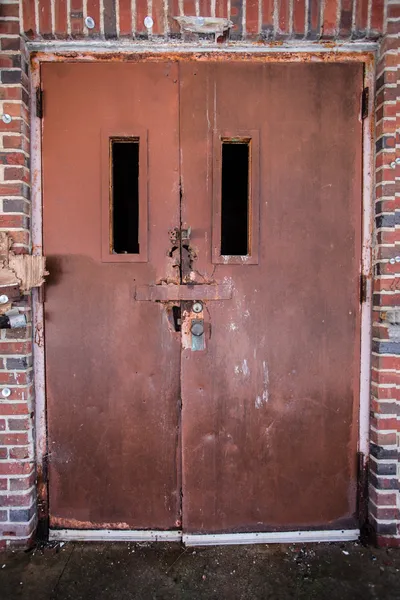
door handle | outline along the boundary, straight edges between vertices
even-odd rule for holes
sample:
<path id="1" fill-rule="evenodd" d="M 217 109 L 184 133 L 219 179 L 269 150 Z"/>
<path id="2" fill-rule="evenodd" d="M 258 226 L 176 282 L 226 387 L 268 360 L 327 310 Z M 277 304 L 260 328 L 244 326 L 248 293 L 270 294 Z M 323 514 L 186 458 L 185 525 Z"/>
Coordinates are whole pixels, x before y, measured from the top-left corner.
<path id="1" fill-rule="evenodd" d="M 203 319 L 198 319 L 194 320 L 193 318 L 191 325 L 191 331 L 192 335 L 198 337 L 203 335 L 204 333 L 204 323 Z"/>

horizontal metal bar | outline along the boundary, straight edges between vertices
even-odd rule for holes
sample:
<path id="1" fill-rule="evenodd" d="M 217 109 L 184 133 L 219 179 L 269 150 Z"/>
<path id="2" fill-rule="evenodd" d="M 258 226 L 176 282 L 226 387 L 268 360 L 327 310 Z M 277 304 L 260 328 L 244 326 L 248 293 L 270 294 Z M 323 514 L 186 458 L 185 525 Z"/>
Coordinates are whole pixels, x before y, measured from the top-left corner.
<path id="1" fill-rule="evenodd" d="M 167 541 L 172 542 L 174 541 L 181 542 L 182 538 L 182 531 L 142 530 L 85 530 L 63 529 L 58 530 L 50 529 L 49 536 L 49 541 L 128 541 L 132 542 L 149 541 Z"/>
<path id="2" fill-rule="evenodd" d="M 117 41 L 93 40 L 76 40 L 72 41 L 56 40 L 27 41 L 27 49 L 32 52 L 66 53 L 70 52 L 117 53 L 147 53 L 154 54 L 167 52 L 204 54 L 205 53 L 225 54 L 230 53 L 271 54 L 277 55 L 289 52 L 296 53 L 318 54 L 355 53 L 376 52 L 379 46 L 376 42 L 315 43 L 294 41 L 288 41 L 279 45 L 258 45 L 240 42 L 231 42 L 221 45 L 203 43 L 199 45 L 182 42 L 174 42 L 168 43 L 155 41 L 134 42 L 121 40 Z M 82 60 L 83 56 L 75 56 L 76 60 Z"/>
<path id="3" fill-rule="evenodd" d="M 359 529 L 349 530 L 296 531 L 281 532 L 240 533 L 218 534 L 184 534 L 179 530 L 175 531 L 147 530 L 98 530 L 50 529 L 49 534 L 49 541 L 128 541 L 132 542 L 149 541 L 158 541 L 181 542 L 188 546 L 232 545 L 280 543 L 294 543 L 335 542 L 354 541 L 358 540 L 360 533 Z"/>
<path id="4" fill-rule="evenodd" d="M 232 298 L 232 288 L 230 285 L 206 284 L 188 284 L 186 285 L 156 285 L 140 286 L 136 289 L 135 298 L 138 301 L 169 301 L 192 300 L 226 300 Z"/>
<path id="5" fill-rule="evenodd" d="M 360 533 L 358 528 L 353 530 L 333 530 L 311 531 L 299 531 L 279 532 L 245 533 L 219 534 L 184 534 L 182 539 L 184 544 L 188 546 L 230 545 L 252 544 L 285 543 L 293 543 L 300 542 L 302 543 L 348 541 L 354 541 L 358 540 Z"/>

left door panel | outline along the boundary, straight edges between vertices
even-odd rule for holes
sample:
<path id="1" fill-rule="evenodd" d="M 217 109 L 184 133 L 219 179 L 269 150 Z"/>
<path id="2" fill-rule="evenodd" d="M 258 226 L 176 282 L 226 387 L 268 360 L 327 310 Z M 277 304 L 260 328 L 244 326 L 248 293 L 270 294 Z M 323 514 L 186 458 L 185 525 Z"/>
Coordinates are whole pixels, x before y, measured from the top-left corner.
<path id="1" fill-rule="evenodd" d="M 136 286 L 178 281 L 179 274 L 168 254 L 170 241 L 167 231 L 179 226 L 179 180 L 178 77 L 176 64 L 162 62 L 150 64 L 46 64 L 41 68 L 45 103 L 43 125 L 43 225 L 44 249 L 51 275 L 48 280 L 45 305 L 47 406 L 48 418 L 50 523 L 53 528 L 171 529 L 180 527 L 179 388 L 180 340 L 168 321 L 167 312 L 162 304 L 134 301 Z M 115 172 L 124 173 L 122 186 L 129 198 L 132 179 L 132 202 L 139 193 L 138 211 L 140 251 L 136 254 L 116 254 L 110 237 L 112 233 L 112 140 L 131 140 L 139 144 L 138 165 L 121 164 Z"/>

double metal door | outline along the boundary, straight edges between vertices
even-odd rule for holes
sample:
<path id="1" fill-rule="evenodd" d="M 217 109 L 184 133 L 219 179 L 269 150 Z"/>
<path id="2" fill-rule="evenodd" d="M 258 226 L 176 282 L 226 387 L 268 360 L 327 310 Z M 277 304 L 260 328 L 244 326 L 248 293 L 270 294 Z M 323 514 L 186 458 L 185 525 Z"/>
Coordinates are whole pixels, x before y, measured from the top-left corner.
<path id="1" fill-rule="evenodd" d="M 276 64 L 259 61 L 167 61 L 154 59 L 136 63 L 61 63 L 44 65 L 43 174 L 44 249 L 51 275 L 46 289 L 45 321 L 50 516 L 52 528 L 173 529 L 193 532 L 267 531 L 277 529 L 352 526 L 355 520 L 357 427 L 359 379 L 359 281 L 361 234 L 361 126 L 359 116 L 362 66 L 349 64 Z"/>

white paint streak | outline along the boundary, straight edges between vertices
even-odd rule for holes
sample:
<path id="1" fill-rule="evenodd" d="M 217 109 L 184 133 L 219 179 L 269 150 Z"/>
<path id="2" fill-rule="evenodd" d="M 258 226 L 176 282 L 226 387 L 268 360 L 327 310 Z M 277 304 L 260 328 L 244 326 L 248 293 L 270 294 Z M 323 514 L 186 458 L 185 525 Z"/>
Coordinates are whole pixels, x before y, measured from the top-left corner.
<path id="1" fill-rule="evenodd" d="M 131 25 L 133 37 L 135 37 L 136 25 L 136 2 L 137 1 L 133 0 L 131 2 Z"/>
<path id="2" fill-rule="evenodd" d="M 55 35 L 55 1 L 57 0 L 51 0 L 51 23 L 52 35 Z"/>
<path id="3" fill-rule="evenodd" d="M 67 6 L 66 4 L 67 14 L 67 31 L 68 35 L 71 35 L 71 19 L 70 15 L 71 9 L 71 0 L 67 0 Z"/>
<path id="4" fill-rule="evenodd" d="M 23 8 L 23 4 L 22 0 L 19 0 L 19 13 L 20 29 L 20 33 L 23 34 L 24 32 L 24 21 Z"/>
<path id="5" fill-rule="evenodd" d="M 35 7 L 34 13 L 35 11 L 35 25 L 36 31 L 39 35 L 40 31 L 40 27 L 39 12 L 39 6 L 38 2 L 35 2 L 34 9 Z"/>
<path id="6" fill-rule="evenodd" d="M 100 32 L 103 36 L 104 34 L 104 4 L 103 0 L 100 0 Z"/>
<path id="7" fill-rule="evenodd" d="M 116 4 L 115 2 L 116 20 L 116 28 L 117 36 L 119 39 L 120 33 L 120 5 L 119 0 L 117 0 Z"/>
<path id="8" fill-rule="evenodd" d="M 262 406 L 267 404 L 269 400 L 269 372 L 267 363 L 264 360 L 262 364 L 263 366 L 263 390 L 261 394 L 256 397 L 255 404 L 255 408 L 260 409 Z"/>

